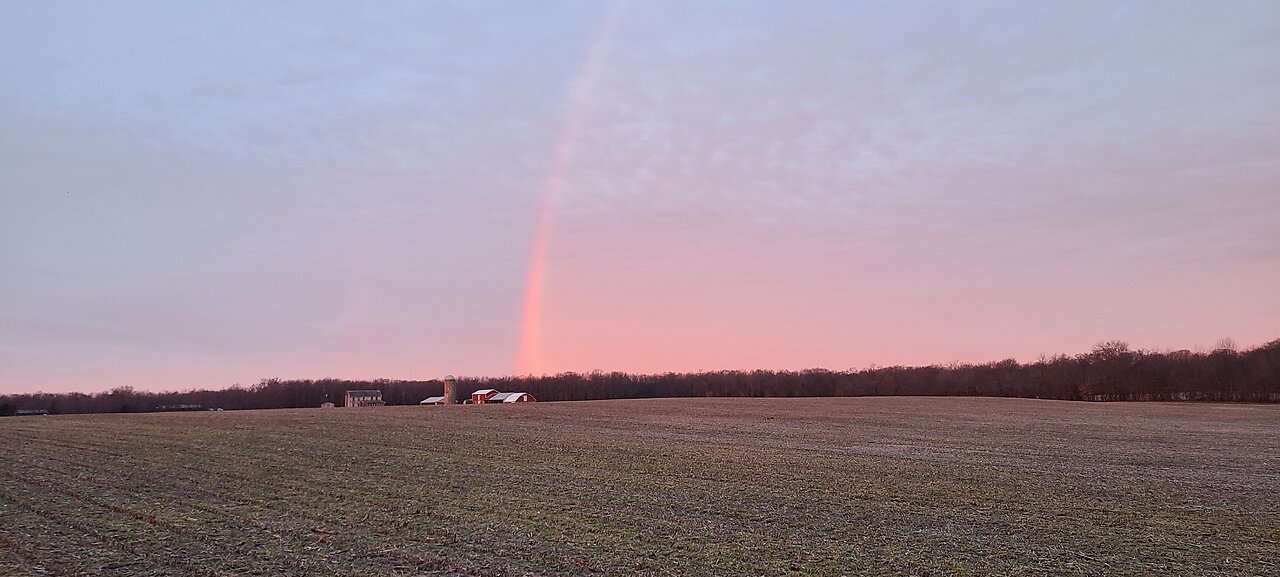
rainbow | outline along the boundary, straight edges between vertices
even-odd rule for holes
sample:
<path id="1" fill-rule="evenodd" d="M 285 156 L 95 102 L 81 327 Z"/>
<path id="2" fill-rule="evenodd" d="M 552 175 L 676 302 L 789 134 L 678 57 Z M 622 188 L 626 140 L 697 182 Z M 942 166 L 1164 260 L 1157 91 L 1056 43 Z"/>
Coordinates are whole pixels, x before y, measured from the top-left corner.
<path id="1" fill-rule="evenodd" d="M 515 374 L 520 375 L 542 374 L 541 334 L 544 292 L 548 259 L 557 204 L 566 171 L 572 159 L 573 145 L 577 138 L 582 115 L 607 56 L 624 3 L 618 2 L 613 5 L 588 52 L 586 61 L 573 80 L 561 127 L 557 139 L 550 168 L 542 189 L 541 201 L 537 211 L 523 295 L 519 348 L 515 363 Z"/>

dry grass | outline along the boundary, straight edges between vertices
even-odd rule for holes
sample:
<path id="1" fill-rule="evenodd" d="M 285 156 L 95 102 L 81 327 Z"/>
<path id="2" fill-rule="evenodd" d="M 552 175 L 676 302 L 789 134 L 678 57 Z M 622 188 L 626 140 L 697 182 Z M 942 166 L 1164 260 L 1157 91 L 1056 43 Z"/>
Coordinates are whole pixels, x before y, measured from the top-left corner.
<path id="1" fill-rule="evenodd" d="M 0 476 L 0 574 L 7 575 L 690 575 L 988 575 L 1259 575 L 1280 573 L 1280 407 L 1194 404 L 1088 404 L 1004 399 L 864 398 L 655 400 L 484 406 L 11 418 L 0 421 L 6 463 Z"/>

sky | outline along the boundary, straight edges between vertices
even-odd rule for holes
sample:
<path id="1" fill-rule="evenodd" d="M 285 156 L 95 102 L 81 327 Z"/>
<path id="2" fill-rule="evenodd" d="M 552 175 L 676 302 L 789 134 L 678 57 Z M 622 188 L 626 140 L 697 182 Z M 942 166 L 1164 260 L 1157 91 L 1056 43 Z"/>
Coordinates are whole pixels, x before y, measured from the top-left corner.
<path id="1" fill-rule="evenodd" d="M 1280 338 L 1280 5 L 1258 2 L 746 2 L 84 2 L 0 0 L 0 392 L 212 389 L 270 378 L 427 378 L 602 371 L 848 368 L 1019 359 L 1086 352 L 1098 341 L 1117 339 L 1153 351 L 1209 346 L 1226 336 L 1247 347 Z"/>

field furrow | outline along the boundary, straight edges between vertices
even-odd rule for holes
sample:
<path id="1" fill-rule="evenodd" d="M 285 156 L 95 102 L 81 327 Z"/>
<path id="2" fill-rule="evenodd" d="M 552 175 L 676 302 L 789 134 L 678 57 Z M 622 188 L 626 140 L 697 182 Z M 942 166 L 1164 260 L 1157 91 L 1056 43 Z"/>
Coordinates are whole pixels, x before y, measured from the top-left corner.
<path id="1" fill-rule="evenodd" d="M 700 399 L 536 404 L 520 407 L 445 407 L 52 417 L 0 421 L 12 467 L 0 474 L 0 506 L 7 511 L 0 529 L 0 563 L 31 574 L 177 575 L 872 575 L 885 573 L 1027 575 L 1165 574 L 1256 575 L 1275 571 L 1280 529 L 1274 497 L 1280 485 L 1276 407 L 1199 405 L 1099 405 L 995 399 Z"/>

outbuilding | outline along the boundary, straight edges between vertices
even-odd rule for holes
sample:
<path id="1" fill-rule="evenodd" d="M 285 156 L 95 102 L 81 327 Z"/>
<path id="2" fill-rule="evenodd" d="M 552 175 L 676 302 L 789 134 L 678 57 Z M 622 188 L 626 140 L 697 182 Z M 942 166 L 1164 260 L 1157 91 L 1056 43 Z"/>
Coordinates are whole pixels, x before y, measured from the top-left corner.
<path id="1" fill-rule="evenodd" d="M 507 393 L 499 393 L 492 396 L 486 401 L 489 403 L 507 403 L 532 402 L 536 400 L 529 393 L 523 392 L 511 392 Z"/>
<path id="2" fill-rule="evenodd" d="M 445 405 L 445 396 L 432 396 L 420 401 L 420 405 Z"/>
<path id="3" fill-rule="evenodd" d="M 471 394 L 471 400 L 473 404 L 483 404 L 489 401 L 491 397 L 500 393 L 494 389 L 482 389 L 476 391 Z"/>

